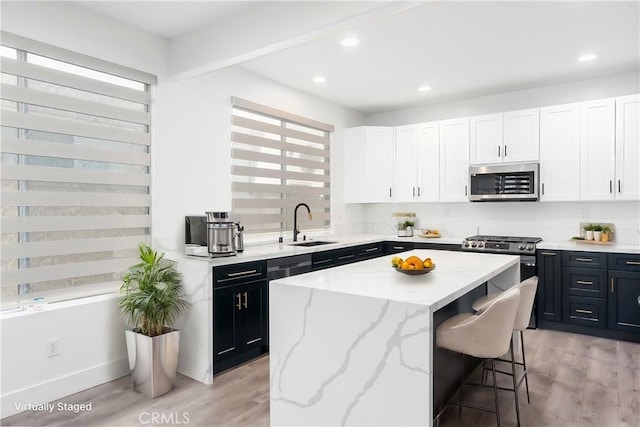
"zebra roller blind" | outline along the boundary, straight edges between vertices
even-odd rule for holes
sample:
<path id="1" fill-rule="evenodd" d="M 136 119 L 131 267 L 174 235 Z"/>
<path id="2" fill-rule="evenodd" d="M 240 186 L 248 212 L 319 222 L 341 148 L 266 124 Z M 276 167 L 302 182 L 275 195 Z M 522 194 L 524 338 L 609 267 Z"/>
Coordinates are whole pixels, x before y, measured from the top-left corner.
<path id="1" fill-rule="evenodd" d="M 330 228 L 330 133 L 334 130 L 333 126 L 239 98 L 232 97 L 232 201 L 233 219 L 245 225 L 245 233 L 253 234 L 262 233 L 290 232 L 293 227 L 293 210 L 298 202 L 308 203 L 314 218 L 309 221 L 305 211 L 299 215 L 299 228 L 306 230 L 317 230 Z"/>
<path id="2" fill-rule="evenodd" d="M 137 262 L 137 246 L 149 242 L 150 173 L 150 88 L 156 81 L 155 76 L 8 33 L 3 32 L 0 50 L 1 92 L 1 174 L 2 193 L 1 232 L 2 296 L 4 300 L 21 299 L 17 294 L 47 295 L 48 299 L 64 299 L 70 295 L 81 296 L 117 290 L 122 270 Z"/>

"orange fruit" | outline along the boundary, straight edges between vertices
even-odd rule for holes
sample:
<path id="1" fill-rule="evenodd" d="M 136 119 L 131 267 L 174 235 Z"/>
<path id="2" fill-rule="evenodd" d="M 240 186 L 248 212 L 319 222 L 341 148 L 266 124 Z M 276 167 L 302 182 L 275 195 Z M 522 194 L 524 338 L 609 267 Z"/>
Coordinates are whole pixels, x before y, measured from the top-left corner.
<path id="1" fill-rule="evenodd" d="M 407 260 L 402 263 L 401 268 L 404 270 L 411 270 L 415 269 L 415 268 L 414 264 L 412 264 Z"/>

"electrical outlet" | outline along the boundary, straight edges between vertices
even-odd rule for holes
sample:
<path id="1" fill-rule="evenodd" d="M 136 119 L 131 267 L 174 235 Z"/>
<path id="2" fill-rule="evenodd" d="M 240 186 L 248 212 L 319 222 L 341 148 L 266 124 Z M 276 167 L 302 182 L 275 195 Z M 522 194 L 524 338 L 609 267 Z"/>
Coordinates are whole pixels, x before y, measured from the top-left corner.
<path id="1" fill-rule="evenodd" d="M 57 338 L 51 338 L 53 339 L 49 339 L 46 343 L 46 357 L 51 358 L 59 355 L 59 339 Z"/>
<path id="2" fill-rule="evenodd" d="M 587 219 L 588 217 L 588 209 L 580 209 L 579 212 L 580 218 L 583 219 Z"/>

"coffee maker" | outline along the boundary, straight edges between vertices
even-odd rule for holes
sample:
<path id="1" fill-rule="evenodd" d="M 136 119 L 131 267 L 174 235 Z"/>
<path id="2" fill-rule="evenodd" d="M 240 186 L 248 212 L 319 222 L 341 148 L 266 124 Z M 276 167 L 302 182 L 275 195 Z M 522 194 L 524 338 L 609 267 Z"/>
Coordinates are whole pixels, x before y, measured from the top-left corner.
<path id="1" fill-rule="evenodd" d="M 229 220 L 228 212 L 206 212 L 207 234 L 207 242 L 208 252 L 210 257 L 230 256 L 236 255 L 237 251 L 234 244 L 234 240 L 236 224 Z"/>

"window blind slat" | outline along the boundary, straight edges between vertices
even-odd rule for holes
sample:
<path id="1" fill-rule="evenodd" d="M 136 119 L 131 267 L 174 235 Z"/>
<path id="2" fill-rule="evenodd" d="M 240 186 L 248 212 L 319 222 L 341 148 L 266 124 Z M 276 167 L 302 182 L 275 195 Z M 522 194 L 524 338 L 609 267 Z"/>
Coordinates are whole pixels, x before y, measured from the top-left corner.
<path id="1" fill-rule="evenodd" d="M 264 184 L 254 183 L 250 183 L 232 182 L 232 190 L 239 192 L 265 194 L 269 193 L 276 194 L 289 194 L 287 195 L 309 194 L 321 196 L 327 193 L 327 189 L 325 188 L 303 186 L 287 185 Z"/>
<path id="2" fill-rule="evenodd" d="M 127 258 L 119 258 L 108 260 L 54 265 L 43 267 L 36 267 L 11 270 L 2 270 L 2 286 L 14 286 L 24 283 L 30 283 L 63 279 L 108 273 L 120 272 L 125 270 L 130 266 L 139 262 L 138 258 L 131 257 Z"/>
<path id="3" fill-rule="evenodd" d="M 44 131 L 54 133 L 81 136 L 92 138 L 125 142 L 144 145 L 149 145 L 150 138 L 148 133 L 128 131 L 110 127 L 90 124 L 83 122 L 70 119 L 63 119 L 3 110 L 2 115 L 2 125 L 11 127 Z"/>
<path id="4" fill-rule="evenodd" d="M 281 214 L 266 214 L 234 213 L 234 220 L 238 220 L 244 224 L 267 223 L 276 223 L 278 222 L 293 225 L 293 213 Z M 312 221 L 307 219 L 306 215 L 299 215 L 299 224 L 311 224 L 315 223 L 318 224 L 325 220 L 329 219 L 330 217 L 328 213 L 320 212 L 314 212 Z M 311 209 L 314 211 L 318 209 Z"/>
<path id="5" fill-rule="evenodd" d="M 35 105 L 75 112 L 90 115 L 120 120 L 147 125 L 150 124 L 149 114 L 143 111 L 137 111 L 99 103 L 94 101 L 89 101 L 28 88 L 5 84 L 1 84 L 0 93 L 2 99 Z"/>
<path id="6" fill-rule="evenodd" d="M 79 215 L 75 216 L 38 216 L 16 217 L 2 217 L 0 224 L 4 233 L 29 232 L 81 230 L 104 229 L 135 228 L 144 228 L 150 226 L 150 219 L 148 215 Z"/>
<path id="7" fill-rule="evenodd" d="M 236 176 L 257 177 L 276 178 L 302 181 L 319 182 L 329 183 L 330 179 L 328 175 L 323 175 L 290 171 L 285 171 L 273 169 L 265 169 L 254 167 L 232 165 L 231 173 Z"/>
<path id="8" fill-rule="evenodd" d="M 235 216 L 235 211 L 245 209 L 249 210 L 256 209 L 280 209 L 283 205 L 283 201 L 280 199 L 260 199 L 250 198 L 246 199 L 238 198 L 234 198 L 233 203 L 234 218 Z M 330 200 L 320 200 L 314 199 L 313 204 L 313 209 L 324 209 L 330 207 Z M 294 206 L 293 204 L 288 210 L 293 210 Z M 298 202 L 299 198 L 295 201 Z"/>
<path id="9" fill-rule="evenodd" d="M 75 144 L 60 143 L 26 139 L 16 139 L 4 138 L 0 140 L 2 152 L 20 154 L 78 160 L 84 160 L 105 162 L 138 165 L 146 166 L 150 166 L 150 155 L 144 152 L 122 151 L 88 147 Z"/>
<path id="10" fill-rule="evenodd" d="M 151 100 L 149 92 L 144 92 L 76 75 L 25 62 L 19 61 L 4 57 L 0 57 L 0 69 L 4 73 L 32 79 L 99 94 L 109 96 L 142 104 L 150 104 Z"/>
<path id="11" fill-rule="evenodd" d="M 236 116 L 232 116 L 232 124 L 236 126 L 247 128 L 252 130 L 290 137 L 319 144 L 328 145 L 329 141 L 328 137 L 323 137 L 279 126 L 273 125 L 244 117 Z"/>
<path id="12" fill-rule="evenodd" d="M 122 207 L 131 206 L 138 206 L 145 207 L 150 205 L 150 195 L 119 193 L 96 193 L 74 192 L 53 192 L 31 191 L 1 191 L 3 206 L 118 206 Z"/>
<path id="13" fill-rule="evenodd" d="M 237 149 L 232 149 L 232 157 L 235 159 L 240 159 L 258 162 L 262 162 L 276 164 L 280 164 L 284 162 L 288 165 L 301 167 L 305 168 L 326 170 L 330 170 L 330 165 L 325 162 L 302 159 L 286 156 L 286 160 L 284 160 L 285 156 L 276 155 L 252 151 Z"/>
<path id="14" fill-rule="evenodd" d="M 335 126 L 318 121 L 297 115 L 288 112 L 240 98 L 236 97 L 232 97 L 231 102 L 233 106 L 246 110 L 263 114 L 267 116 L 274 117 L 296 123 L 316 129 L 328 132 L 333 132 Z"/>
<path id="15" fill-rule="evenodd" d="M 84 239 L 46 241 L 4 244 L 2 246 L 2 252 L 0 255 L 0 259 L 6 260 L 15 258 L 40 257 L 73 254 L 110 251 L 115 251 L 136 248 L 141 240 L 141 236 L 128 236 L 124 237 L 108 237 Z"/>
<path id="16" fill-rule="evenodd" d="M 54 167 L 11 165 L 4 165 L 0 173 L 0 178 L 8 180 L 15 180 L 76 183 L 103 184 L 141 186 L 150 186 L 150 178 L 148 174 L 142 174 L 115 172 L 109 172 L 74 168 Z"/>
<path id="17" fill-rule="evenodd" d="M 260 137 L 239 132 L 232 132 L 231 137 L 232 142 L 240 143 L 257 147 L 265 147 L 285 150 L 294 153 L 306 154 L 325 158 L 329 158 L 329 151 L 303 145 L 284 142 L 267 138 Z"/>

